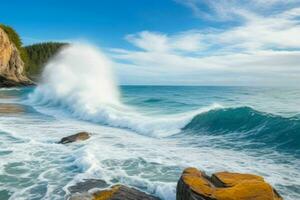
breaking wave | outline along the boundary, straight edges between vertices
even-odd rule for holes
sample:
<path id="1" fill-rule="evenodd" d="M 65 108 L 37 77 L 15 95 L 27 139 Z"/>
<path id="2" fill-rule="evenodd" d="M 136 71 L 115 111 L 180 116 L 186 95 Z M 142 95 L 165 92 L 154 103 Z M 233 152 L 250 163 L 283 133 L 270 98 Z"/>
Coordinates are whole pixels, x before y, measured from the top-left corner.
<path id="1" fill-rule="evenodd" d="M 257 111 L 249 107 L 237 107 L 235 108 L 223 108 L 196 115 L 183 129 L 184 131 L 188 131 L 191 133 L 198 134 L 229 135 L 230 134 L 235 137 L 236 140 L 252 141 L 262 143 L 274 147 L 290 149 L 299 150 L 300 136 L 300 119 L 296 117 L 285 117 Z"/>
<path id="2" fill-rule="evenodd" d="M 29 101 L 35 105 L 62 110 L 76 118 L 114 127 L 129 129 L 135 132 L 152 137 L 164 137 L 179 133 L 206 134 L 220 134 L 225 135 L 232 134 L 240 140 L 244 140 L 258 142 L 282 148 L 299 149 L 300 137 L 299 138 L 300 126 L 300 119 L 295 117 L 287 118 L 257 111 L 249 107 L 223 108 L 221 105 L 215 104 L 193 111 L 180 114 L 148 116 L 138 112 L 133 108 L 123 104 L 120 100 L 118 87 L 113 77 L 112 62 L 98 49 L 90 45 L 84 44 L 76 44 L 69 46 L 61 51 L 46 67 L 43 73 L 43 81 L 29 96 Z M 159 99 L 153 98 L 149 102 L 155 102 Z"/>
<path id="3" fill-rule="evenodd" d="M 58 108 L 66 111 L 74 117 L 114 127 L 126 128 L 145 135 L 157 137 L 171 135 L 179 132 L 182 127 L 191 120 L 194 115 L 220 106 L 214 105 L 189 113 L 180 114 L 169 116 L 160 116 L 152 117 L 140 114 L 132 108 L 125 105 L 120 101 L 118 88 L 112 74 L 112 62 L 98 49 L 90 45 L 84 44 L 75 44 L 67 47 L 60 52 L 52 61 L 47 64 L 43 73 L 42 83 L 29 95 L 29 101 L 35 105 L 51 108 Z"/>

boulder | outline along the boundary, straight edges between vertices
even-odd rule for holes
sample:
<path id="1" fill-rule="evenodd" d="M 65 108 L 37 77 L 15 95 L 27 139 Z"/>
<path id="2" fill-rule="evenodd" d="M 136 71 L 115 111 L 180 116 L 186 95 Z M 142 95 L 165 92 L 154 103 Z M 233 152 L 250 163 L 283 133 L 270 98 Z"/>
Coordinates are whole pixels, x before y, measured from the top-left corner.
<path id="1" fill-rule="evenodd" d="M 79 132 L 79 133 L 65 137 L 61 139 L 58 143 L 63 144 L 69 143 L 73 142 L 86 140 L 90 138 L 90 134 L 87 132 Z"/>
<path id="2" fill-rule="evenodd" d="M 159 200 L 159 198 L 153 196 L 145 193 L 133 188 L 122 185 L 115 185 L 109 189 L 96 192 L 93 195 L 93 200 Z"/>
<path id="3" fill-rule="evenodd" d="M 83 181 L 78 183 L 75 185 L 69 187 L 68 190 L 69 191 L 71 195 L 69 199 L 70 200 L 92 200 L 93 198 L 93 194 L 88 192 L 95 189 L 103 189 L 108 187 L 109 186 L 104 180 L 98 179 L 84 179 Z"/>
<path id="4" fill-rule="evenodd" d="M 71 194 L 80 193 L 88 192 L 90 190 L 96 188 L 107 188 L 109 186 L 104 180 L 98 179 L 84 179 L 83 181 L 78 183 L 75 185 L 69 187 L 68 189 Z"/>
<path id="5" fill-rule="evenodd" d="M 159 200 L 159 198 L 153 196 L 145 193 L 136 189 L 122 185 L 115 185 L 107 189 L 108 186 L 105 181 L 101 180 L 93 179 L 87 179 L 80 183 L 78 183 L 74 186 L 69 187 L 68 189 L 71 194 L 69 200 Z"/>
<path id="6" fill-rule="evenodd" d="M 256 175 L 225 172 L 219 172 L 214 174 L 210 177 L 195 168 L 186 168 L 183 172 L 181 177 L 177 185 L 177 191 L 176 200 L 255 200 L 282 200 L 281 196 L 267 183 L 266 183 L 262 177 Z"/>

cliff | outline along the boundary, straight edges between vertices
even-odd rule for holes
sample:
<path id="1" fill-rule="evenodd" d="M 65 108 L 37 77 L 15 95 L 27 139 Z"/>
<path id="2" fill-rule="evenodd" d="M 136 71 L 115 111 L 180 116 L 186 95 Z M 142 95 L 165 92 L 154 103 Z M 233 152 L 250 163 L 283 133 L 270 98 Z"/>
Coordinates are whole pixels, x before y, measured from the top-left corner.
<path id="1" fill-rule="evenodd" d="M 11 41 L 10 40 L 8 35 L 3 28 L 0 27 L 0 87 L 8 87 L 25 86 L 32 85 L 33 83 L 25 74 L 25 65 L 21 58 L 20 53 L 15 44 Z"/>

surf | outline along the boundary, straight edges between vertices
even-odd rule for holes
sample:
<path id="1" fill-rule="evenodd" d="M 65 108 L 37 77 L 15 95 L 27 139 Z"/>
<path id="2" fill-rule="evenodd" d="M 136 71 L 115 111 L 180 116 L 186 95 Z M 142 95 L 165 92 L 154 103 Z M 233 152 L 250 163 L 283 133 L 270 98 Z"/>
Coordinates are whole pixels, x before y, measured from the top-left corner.
<path id="1" fill-rule="evenodd" d="M 245 106 L 243 107 L 234 107 L 211 110 L 209 112 L 197 114 L 182 130 L 187 133 L 195 135 L 222 135 L 235 138 L 235 140 L 243 141 L 246 143 L 252 142 L 256 148 L 259 143 L 266 147 L 289 150 L 300 151 L 299 147 L 300 139 L 299 135 L 300 129 L 300 120 L 297 116 L 289 117 L 283 117 L 279 115 L 272 114 L 258 111 L 250 107 Z"/>
<path id="2" fill-rule="evenodd" d="M 113 74 L 112 61 L 99 49 L 89 44 L 76 43 L 68 46 L 58 53 L 58 55 L 47 64 L 43 72 L 41 82 L 29 96 L 29 101 L 31 105 L 40 106 L 44 108 L 62 110 L 79 119 L 114 127 L 129 129 L 140 134 L 156 137 L 163 137 L 178 133 L 182 127 L 192 119 L 194 115 L 220 106 L 218 105 L 212 105 L 192 112 L 167 116 L 148 116 L 140 113 L 134 108 L 123 104 L 120 99 L 120 92 Z"/>
<path id="3" fill-rule="evenodd" d="M 297 145 L 300 141 L 298 134 L 300 130 L 300 124 L 299 120 L 292 117 L 287 118 L 257 111 L 250 107 L 234 107 L 226 108 L 219 104 L 215 103 L 198 109 L 177 114 L 159 115 L 148 115 L 131 106 L 126 105 L 122 103 L 119 89 L 113 73 L 113 63 L 100 49 L 88 44 L 77 43 L 66 47 L 53 59 L 47 64 L 43 73 L 41 82 L 29 96 L 29 100 L 32 105 L 42 107 L 42 110 L 58 110 L 57 117 L 61 116 L 61 111 L 78 119 L 87 121 L 103 125 L 130 130 L 136 133 L 152 137 L 166 137 L 181 133 L 182 134 L 215 135 L 219 134 L 226 135 L 230 134 L 242 141 L 250 142 L 248 141 L 263 143 L 267 146 L 274 146 L 285 149 L 294 149 L 299 150 Z M 149 103 L 157 102 L 157 99 L 152 98 Z"/>

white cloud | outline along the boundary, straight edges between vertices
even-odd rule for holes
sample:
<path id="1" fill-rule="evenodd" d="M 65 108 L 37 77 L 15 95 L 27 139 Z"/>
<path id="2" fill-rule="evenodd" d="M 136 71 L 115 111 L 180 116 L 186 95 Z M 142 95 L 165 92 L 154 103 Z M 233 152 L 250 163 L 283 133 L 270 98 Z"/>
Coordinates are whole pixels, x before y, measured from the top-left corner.
<path id="1" fill-rule="evenodd" d="M 232 16 L 238 16 L 242 20 L 239 25 L 231 27 L 226 29 L 210 28 L 199 30 L 190 30 L 170 35 L 156 32 L 146 31 L 126 36 L 127 40 L 140 49 L 136 50 L 112 49 L 112 56 L 119 61 L 117 65 L 124 78 L 127 77 L 126 81 L 132 82 L 128 77 L 132 77 L 137 83 L 176 84 L 235 85 L 300 85 L 300 6 L 286 7 L 296 3 L 292 0 L 291 1 L 271 0 L 267 1 L 257 0 L 253 0 L 243 5 L 233 0 L 224 2 L 223 0 L 207 1 L 203 0 L 201 5 L 206 5 L 209 10 L 213 10 L 213 12 L 206 13 L 207 17 L 214 15 L 219 17 L 222 16 L 224 20 L 232 20 Z M 200 1 L 194 0 L 187 0 L 183 2 L 189 5 L 194 12 L 198 10 L 202 16 L 203 11 L 198 7 Z M 269 6 L 263 10 L 268 10 L 269 14 L 252 11 L 260 5 Z M 275 12 L 270 11 L 273 6 L 284 5 Z M 139 71 L 138 78 L 131 74 L 134 71 Z M 126 65 L 127 70 L 122 66 Z M 248 6 L 252 3 L 252 7 Z"/>
<path id="2" fill-rule="evenodd" d="M 126 39 L 130 42 L 134 44 L 136 46 L 142 49 L 150 51 L 156 51 L 160 52 L 161 51 L 167 51 L 169 47 L 167 43 L 168 43 L 168 39 L 166 35 L 161 34 L 151 33 L 147 31 L 143 31 L 138 34 L 134 34 L 126 36 Z"/>
<path id="3" fill-rule="evenodd" d="M 181 51 L 194 51 L 199 50 L 201 45 L 200 45 L 202 37 L 200 33 L 193 32 L 185 33 L 178 34 L 173 36 L 169 36 L 165 34 L 153 32 L 145 31 L 139 32 L 141 33 L 127 35 L 125 38 L 130 42 L 136 46 L 146 51 L 149 51 L 164 52 L 176 50 Z"/>
<path id="4" fill-rule="evenodd" d="M 231 20 L 236 21 L 241 19 L 238 17 L 244 17 L 244 13 L 251 12 L 255 12 L 262 15 L 267 15 L 272 14 L 283 11 L 283 10 L 293 8 L 291 7 L 299 6 L 300 4 L 299 0 L 173 0 L 176 2 L 183 5 L 192 10 L 193 14 L 197 17 L 211 20 L 215 20 L 224 21 Z"/>

